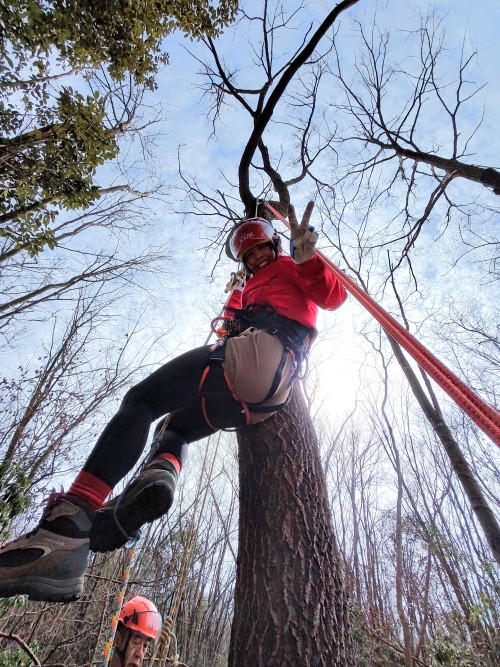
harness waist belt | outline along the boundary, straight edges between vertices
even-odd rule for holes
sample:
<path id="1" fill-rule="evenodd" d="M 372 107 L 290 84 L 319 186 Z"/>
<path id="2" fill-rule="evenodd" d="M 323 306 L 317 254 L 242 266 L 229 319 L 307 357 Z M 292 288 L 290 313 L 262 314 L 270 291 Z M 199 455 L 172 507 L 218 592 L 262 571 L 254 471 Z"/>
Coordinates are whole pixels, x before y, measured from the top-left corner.
<path id="1" fill-rule="evenodd" d="M 241 310 L 229 308 L 227 309 L 233 311 L 236 323 L 235 331 L 229 335 L 237 335 L 246 329 L 252 327 L 263 330 L 272 335 L 276 335 L 285 347 L 294 351 L 299 358 L 305 355 L 317 334 L 317 329 L 303 325 L 295 320 L 279 314 L 270 306 L 264 305 L 247 306 Z"/>

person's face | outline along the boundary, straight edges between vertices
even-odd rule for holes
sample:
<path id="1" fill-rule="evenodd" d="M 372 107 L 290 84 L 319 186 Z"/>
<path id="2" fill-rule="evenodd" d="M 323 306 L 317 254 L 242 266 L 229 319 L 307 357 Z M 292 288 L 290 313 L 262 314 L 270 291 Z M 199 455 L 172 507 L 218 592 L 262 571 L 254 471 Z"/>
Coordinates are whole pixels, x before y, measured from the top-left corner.
<path id="1" fill-rule="evenodd" d="M 254 274 L 272 262 L 275 258 L 274 249 L 268 244 L 259 244 L 250 249 L 245 255 L 245 262 L 249 268 Z"/>
<path id="2" fill-rule="evenodd" d="M 119 667 L 141 667 L 145 658 L 148 647 L 151 641 L 152 640 L 136 632 L 132 632 L 126 650 L 123 664 Z M 117 645 L 120 649 L 126 644 L 126 637 L 118 639 Z"/>

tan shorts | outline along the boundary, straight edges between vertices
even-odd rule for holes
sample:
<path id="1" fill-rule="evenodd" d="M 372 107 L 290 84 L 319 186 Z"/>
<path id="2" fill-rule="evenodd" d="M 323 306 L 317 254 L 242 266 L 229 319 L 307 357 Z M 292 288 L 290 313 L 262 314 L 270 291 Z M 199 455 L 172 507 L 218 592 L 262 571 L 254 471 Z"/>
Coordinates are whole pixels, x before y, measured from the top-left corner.
<path id="1" fill-rule="evenodd" d="M 259 329 L 249 328 L 236 337 L 228 338 L 225 359 L 222 364 L 235 395 L 240 400 L 246 403 L 260 403 L 267 395 L 272 385 L 283 354 L 284 347 L 278 338 Z M 287 398 L 290 392 L 295 366 L 294 355 L 289 353 L 283 368 L 281 379 L 275 394 L 259 407 L 273 406 L 282 404 Z M 250 412 L 250 424 L 259 423 L 270 417 L 275 412 L 263 413 Z"/>

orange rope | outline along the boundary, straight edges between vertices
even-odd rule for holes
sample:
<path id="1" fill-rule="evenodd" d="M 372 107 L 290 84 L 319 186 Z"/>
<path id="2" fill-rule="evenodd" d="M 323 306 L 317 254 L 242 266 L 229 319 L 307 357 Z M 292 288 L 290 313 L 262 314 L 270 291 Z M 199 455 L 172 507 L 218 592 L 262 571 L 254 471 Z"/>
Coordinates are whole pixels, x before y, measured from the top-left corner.
<path id="1" fill-rule="evenodd" d="M 414 359 L 423 370 L 427 372 L 456 403 L 496 444 L 500 447 L 500 414 L 497 410 L 482 399 L 441 362 L 409 332 L 366 293 L 351 279 L 320 252 L 318 251 L 319 257 L 342 284 L 373 316 L 390 336 L 400 344 Z M 270 204 L 266 203 L 267 208 L 289 228 L 288 221 Z"/>
<path id="2" fill-rule="evenodd" d="M 108 636 L 103 646 L 101 667 L 107 667 L 111 658 L 111 652 L 113 647 L 116 630 L 118 625 L 120 612 L 124 602 L 124 598 L 131 572 L 131 565 L 134 557 L 137 540 L 134 540 L 131 545 L 127 550 L 122 578 L 122 586 L 117 595 L 115 607 L 115 612 L 112 617 L 111 626 L 109 630 Z"/>

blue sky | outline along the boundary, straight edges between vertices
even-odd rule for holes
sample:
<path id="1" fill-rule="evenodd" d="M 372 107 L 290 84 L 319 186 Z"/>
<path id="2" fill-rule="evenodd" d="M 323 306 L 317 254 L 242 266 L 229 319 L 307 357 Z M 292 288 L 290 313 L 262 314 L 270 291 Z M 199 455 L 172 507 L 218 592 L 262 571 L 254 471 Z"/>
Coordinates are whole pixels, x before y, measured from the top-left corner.
<path id="1" fill-rule="evenodd" d="M 203 46 L 173 35 L 166 42 L 171 64 L 160 74 L 158 96 L 167 111 L 162 147 L 163 162 L 160 175 L 168 184 L 176 185 L 177 154 L 180 142 L 183 168 L 205 188 L 216 188 L 231 192 L 224 179 L 236 182 L 238 160 L 250 129 L 250 120 L 236 105 L 223 113 L 215 139 L 212 135 L 212 127 L 207 118 L 207 107 L 199 89 L 199 64 L 187 53 L 186 47 L 201 59 L 207 56 Z M 454 63 L 464 41 L 465 49 L 475 45 L 478 51 L 473 80 L 486 86 L 459 118 L 464 133 L 474 127 L 484 106 L 484 120 L 470 144 L 470 162 L 492 166 L 498 166 L 498 119 L 500 51 L 496 31 L 500 16 L 500 8 L 492 1 L 482 0 L 478 2 L 437 2 L 436 9 L 443 18 L 449 52 L 444 58 Z M 193 334 L 188 334 L 183 323 L 181 338 L 189 346 L 204 339 L 210 317 L 223 303 L 222 287 L 234 265 L 223 262 L 218 266 L 212 279 L 214 255 L 198 253 L 196 249 L 205 248 L 210 232 L 201 228 L 199 217 L 188 215 L 179 227 L 179 216 L 160 212 L 168 236 L 173 229 L 172 241 L 178 261 L 176 272 L 183 276 L 176 291 L 168 296 L 169 305 L 183 317 L 187 312 Z M 328 382 L 324 388 L 336 413 L 340 404 L 347 411 L 355 399 L 360 381 L 357 368 L 364 356 L 359 347 L 360 339 L 353 329 L 365 316 L 352 297 L 339 313 L 320 316 L 321 328 L 333 329 L 334 342 L 328 354 L 328 377 L 343 378 L 342 384 Z M 406 304 L 417 329 L 426 335 L 421 322 L 427 321 L 429 309 L 439 311 L 447 300 L 446 291 L 457 288 L 457 273 L 453 263 L 460 251 L 444 237 L 436 242 L 442 220 L 435 219 L 423 235 L 433 246 L 423 244 L 415 253 L 415 266 L 420 273 L 421 292 L 417 300 Z M 357 16 L 366 26 L 376 9 L 379 28 L 389 30 L 401 57 L 411 59 L 416 53 L 405 50 L 407 42 L 404 31 L 416 27 L 419 12 L 426 13 L 430 4 L 426 2 L 403 3 L 398 0 L 383 2 L 362 2 L 341 17 L 338 42 L 347 49 L 352 43 L 351 16 Z M 251 56 L 249 36 L 236 38 L 230 28 L 220 41 L 221 51 L 234 68 L 240 62 L 242 83 L 253 80 L 245 66 Z M 466 264 L 460 268 L 460 295 L 472 299 L 478 279 L 478 268 Z M 441 112 L 429 109 L 429 134 L 443 142 L 449 141 L 449 126 L 442 123 Z M 299 211 L 311 194 L 301 184 L 292 190 L 292 197 Z M 325 16 L 332 3 L 314 2 L 307 5 L 312 18 Z M 471 190 L 480 191 L 478 187 L 464 181 L 457 181 L 453 190 L 469 199 Z M 265 137 L 270 146 L 286 144 L 286 136 L 278 136 L 279 127 Z M 179 197 L 176 209 L 189 208 L 178 191 L 171 194 Z M 482 295 L 486 305 L 492 296 L 488 290 Z M 418 315 L 423 305 L 426 315 Z M 447 72 L 444 65 L 443 74 L 445 80 Z M 393 91 L 396 101 L 399 92 Z"/>
<path id="2" fill-rule="evenodd" d="M 227 194 L 238 194 L 227 184 L 236 182 L 238 162 L 250 128 L 250 119 L 234 106 L 224 112 L 215 137 L 207 117 L 206 101 L 202 99 L 197 73 L 200 66 L 185 48 L 203 60 L 206 56 L 205 47 L 175 34 L 164 43 L 170 55 L 170 65 L 161 72 L 156 93 L 149 98 L 151 103 L 162 107 L 164 119 L 157 129 L 154 176 L 165 184 L 166 196 L 151 203 L 155 226 L 154 231 L 133 242 L 144 245 L 151 241 L 167 244 L 172 256 L 168 260 L 169 277 L 148 277 L 143 283 L 157 305 L 147 312 L 148 323 L 137 340 L 144 346 L 156 333 L 172 329 L 167 346 L 156 350 L 150 363 L 160 363 L 177 353 L 203 343 L 208 336 L 210 319 L 219 314 L 225 299 L 223 288 L 235 265 L 224 258 L 214 268 L 219 250 L 205 250 L 215 232 L 202 226 L 198 216 L 180 215 L 175 211 L 189 211 L 190 206 L 183 198 L 177 173 L 177 155 L 181 155 L 183 168 L 203 189 L 218 188 Z M 482 266 L 469 261 L 454 265 L 461 249 L 442 228 L 442 220 L 436 217 L 426 229 L 422 244 L 415 250 L 414 265 L 419 274 L 420 290 L 406 305 L 416 334 L 433 350 L 437 348 L 448 364 L 455 365 L 450 340 L 439 340 L 436 331 L 442 314 L 452 297 L 483 302 L 483 308 L 494 307 L 494 289 L 489 284 L 478 290 L 482 277 Z M 460 120 L 464 127 L 474 127 L 484 106 L 484 121 L 471 142 L 471 162 L 498 166 L 498 128 L 500 48 L 496 33 L 500 20 L 500 6 L 492 0 L 480 0 L 474 3 L 448 0 L 435 3 L 440 14 L 444 14 L 450 62 L 455 59 L 464 38 L 477 46 L 478 56 L 473 79 L 486 87 L 476 96 L 469 111 Z M 359 395 L 359 386 L 380 388 L 374 368 L 377 360 L 359 332 L 372 324 L 351 297 L 338 313 L 321 314 L 318 325 L 324 336 L 313 353 L 311 365 L 323 364 L 319 374 L 318 401 L 333 419 L 338 420 L 351 409 Z M 406 50 L 405 35 L 397 31 L 415 27 L 418 13 L 428 10 L 428 2 L 391 0 L 378 2 L 363 1 L 343 15 L 339 25 L 339 43 L 349 56 L 356 53 L 351 20 L 354 15 L 368 25 L 375 10 L 379 27 L 390 31 L 402 58 L 411 58 L 415 53 Z M 230 27 L 220 41 L 220 48 L 232 66 L 241 65 L 241 82 L 253 81 L 254 74 L 246 68 L 253 43 L 248 34 L 236 36 L 236 29 Z M 264 136 L 276 155 L 279 148 L 288 149 L 288 135 L 276 125 Z M 305 11 L 313 21 L 325 16 L 332 6 L 329 2 L 309 2 Z M 306 183 L 292 188 L 292 198 L 299 212 L 311 195 Z M 444 140 L 449 130 L 440 124 L 440 114 L 430 111 L 430 133 Z M 478 187 L 458 180 L 454 187 L 457 196 L 467 198 L 479 191 Z M 296 30 L 283 39 L 283 49 L 294 45 L 307 21 L 298 17 Z M 127 304 L 130 318 L 146 300 L 139 291 Z M 320 245 L 334 262 L 339 260 L 322 237 Z M 386 295 L 380 295 L 382 305 L 392 309 L 393 301 Z M 336 92 L 333 88 L 322 92 L 325 103 Z M 147 178 L 140 164 L 135 167 L 138 179 Z M 410 291 L 410 280 L 402 280 L 402 289 Z M 286 110 L 280 105 L 276 118 L 283 118 Z M 479 218 L 472 221 L 479 229 L 485 220 Z M 376 270 L 376 266 L 363 265 L 363 271 Z M 379 221 L 374 217 L 370 222 L 377 229 Z M 32 337 L 28 347 L 39 340 Z M 400 91 L 392 91 L 396 101 Z M 121 397 L 116 397 L 110 413 Z M 380 287 L 374 278 L 374 290 Z M 104 173 L 111 178 L 108 166 Z"/>

